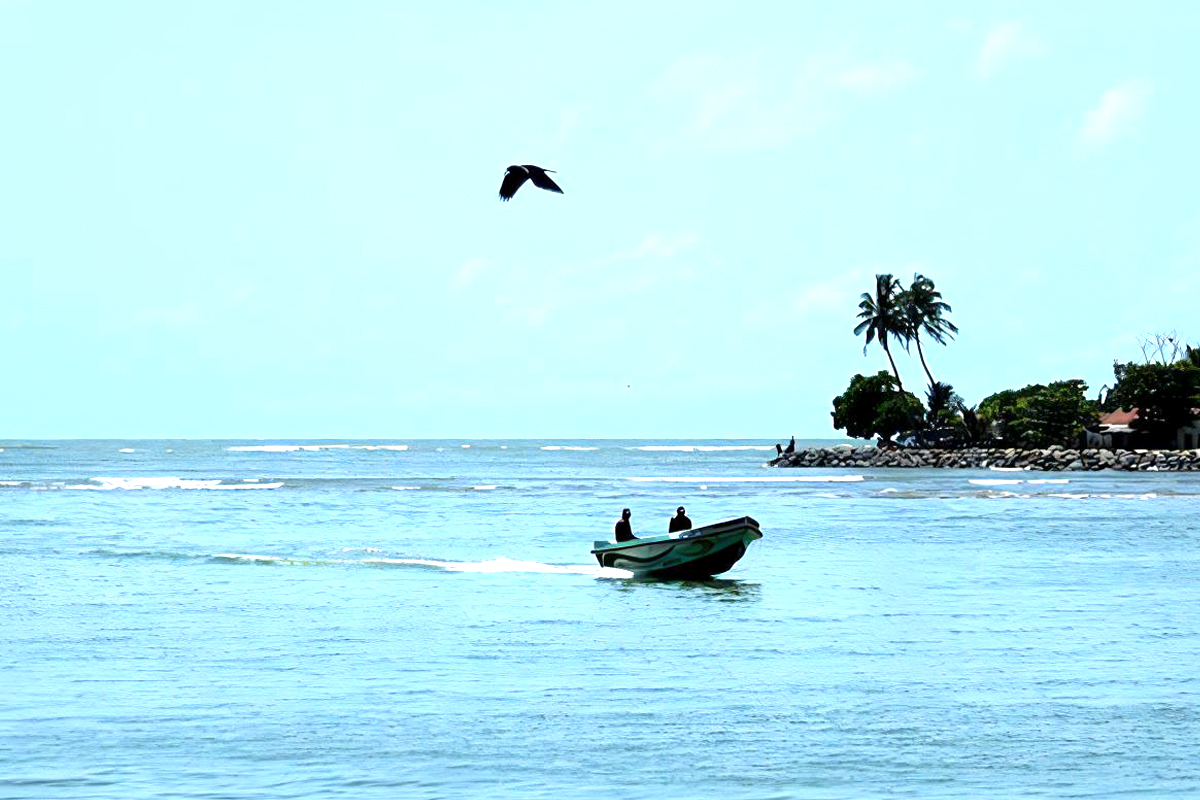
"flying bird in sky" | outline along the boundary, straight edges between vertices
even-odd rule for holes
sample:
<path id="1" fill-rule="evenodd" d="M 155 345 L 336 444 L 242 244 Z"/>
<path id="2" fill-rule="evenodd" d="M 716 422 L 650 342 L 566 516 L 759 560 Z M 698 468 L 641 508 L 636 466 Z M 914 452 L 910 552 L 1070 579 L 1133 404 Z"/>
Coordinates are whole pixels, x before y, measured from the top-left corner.
<path id="1" fill-rule="evenodd" d="M 547 170 L 534 165 L 513 165 L 508 167 L 504 175 L 498 196 L 504 201 L 510 200 L 526 180 L 531 180 L 535 186 L 550 191 L 562 194 L 562 189 L 546 174 L 554 170 Z"/>

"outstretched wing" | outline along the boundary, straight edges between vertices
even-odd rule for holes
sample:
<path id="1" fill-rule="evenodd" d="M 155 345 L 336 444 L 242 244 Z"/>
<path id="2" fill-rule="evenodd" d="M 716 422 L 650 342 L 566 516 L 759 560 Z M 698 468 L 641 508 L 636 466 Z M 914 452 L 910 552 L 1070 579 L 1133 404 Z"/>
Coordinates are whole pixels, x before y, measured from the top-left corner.
<path id="1" fill-rule="evenodd" d="M 511 199 L 520 187 L 529 177 L 528 171 L 510 168 L 505 172 L 499 192 L 499 196 L 502 200 L 507 201 Z"/>
<path id="2" fill-rule="evenodd" d="M 563 190 L 542 170 L 530 170 L 530 178 L 536 187 L 543 189 L 562 194 Z"/>

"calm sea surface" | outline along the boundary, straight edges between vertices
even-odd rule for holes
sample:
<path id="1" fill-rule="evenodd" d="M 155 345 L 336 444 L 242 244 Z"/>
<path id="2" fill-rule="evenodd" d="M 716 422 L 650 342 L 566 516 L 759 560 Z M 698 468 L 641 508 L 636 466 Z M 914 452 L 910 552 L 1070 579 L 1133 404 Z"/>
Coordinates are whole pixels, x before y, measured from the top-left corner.
<path id="1" fill-rule="evenodd" d="M 162 441 L 0 442 L 0 798 L 555 798 L 1200 797 L 1200 474 L 764 469 L 774 442 L 454 441 Z M 629 505 L 636 533 L 661 533 L 679 503 L 696 523 L 753 515 L 766 534 L 723 581 L 648 583 L 598 569 L 588 551 Z"/>

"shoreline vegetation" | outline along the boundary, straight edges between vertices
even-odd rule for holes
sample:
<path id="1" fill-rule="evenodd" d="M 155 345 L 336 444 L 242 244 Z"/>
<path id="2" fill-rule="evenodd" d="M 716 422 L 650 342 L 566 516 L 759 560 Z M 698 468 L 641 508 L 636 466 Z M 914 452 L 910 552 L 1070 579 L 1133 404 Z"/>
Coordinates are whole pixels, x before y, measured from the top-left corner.
<path id="1" fill-rule="evenodd" d="M 1056 445 L 1046 448 L 966 447 L 956 449 L 879 447 L 868 445 L 856 447 L 847 444 L 824 448 L 807 448 L 773 458 L 767 465 L 774 467 L 866 468 L 894 467 L 899 468 L 932 468 L 1049 471 L 1094 471 L 1107 470 L 1169 472 L 1200 471 L 1200 450 L 1181 450 L 1105 448 L 1072 448 Z"/>
<path id="2" fill-rule="evenodd" d="M 1089 399 L 1085 380 L 1067 379 L 998 390 L 970 406 L 950 384 L 936 379 L 927 359 L 927 344 L 947 345 L 960 330 L 949 318 L 952 309 L 930 278 L 917 272 L 908 288 L 891 274 L 876 274 L 874 291 L 861 294 L 854 334 L 864 338 L 864 357 L 873 343 L 886 356 L 888 368 L 871 375 L 853 374 L 845 391 L 832 399 L 833 425 L 851 438 L 877 440 L 877 446 L 843 445 L 790 452 L 782 450 L 767 465 L 781 467 L 938 467 L 980 469 L 1175 471 L 1200 470 L 1200 349 L 1174 331 L 1139 337 L 1143 363 L 1113 361 L 1114 382 Z M 895 346 L 910 352 L 914 344 L 927 384 L 924 400 L 906 389 L 892 353 Z"/>

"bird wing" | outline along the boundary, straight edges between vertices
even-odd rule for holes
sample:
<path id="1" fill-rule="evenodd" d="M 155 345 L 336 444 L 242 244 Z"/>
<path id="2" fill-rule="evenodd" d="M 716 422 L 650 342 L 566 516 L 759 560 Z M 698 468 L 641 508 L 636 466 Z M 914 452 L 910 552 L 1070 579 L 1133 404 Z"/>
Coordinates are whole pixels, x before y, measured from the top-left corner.
<path id="1" fill-rule="evenodd" d="M 507 201 L 511 199 L 520 187 L 529 177 L 528 172 L 521 170 L 515 170 L 510 168 L 505 172 L 499 192 L 499 196 L 502 200 Z"/>
<path id="2" fill-rule="evenodd" d="M 562 194 L 563 190 L 542 170 L 530 170 L 530 177 L 535 186 L 543 189 Z"/>

